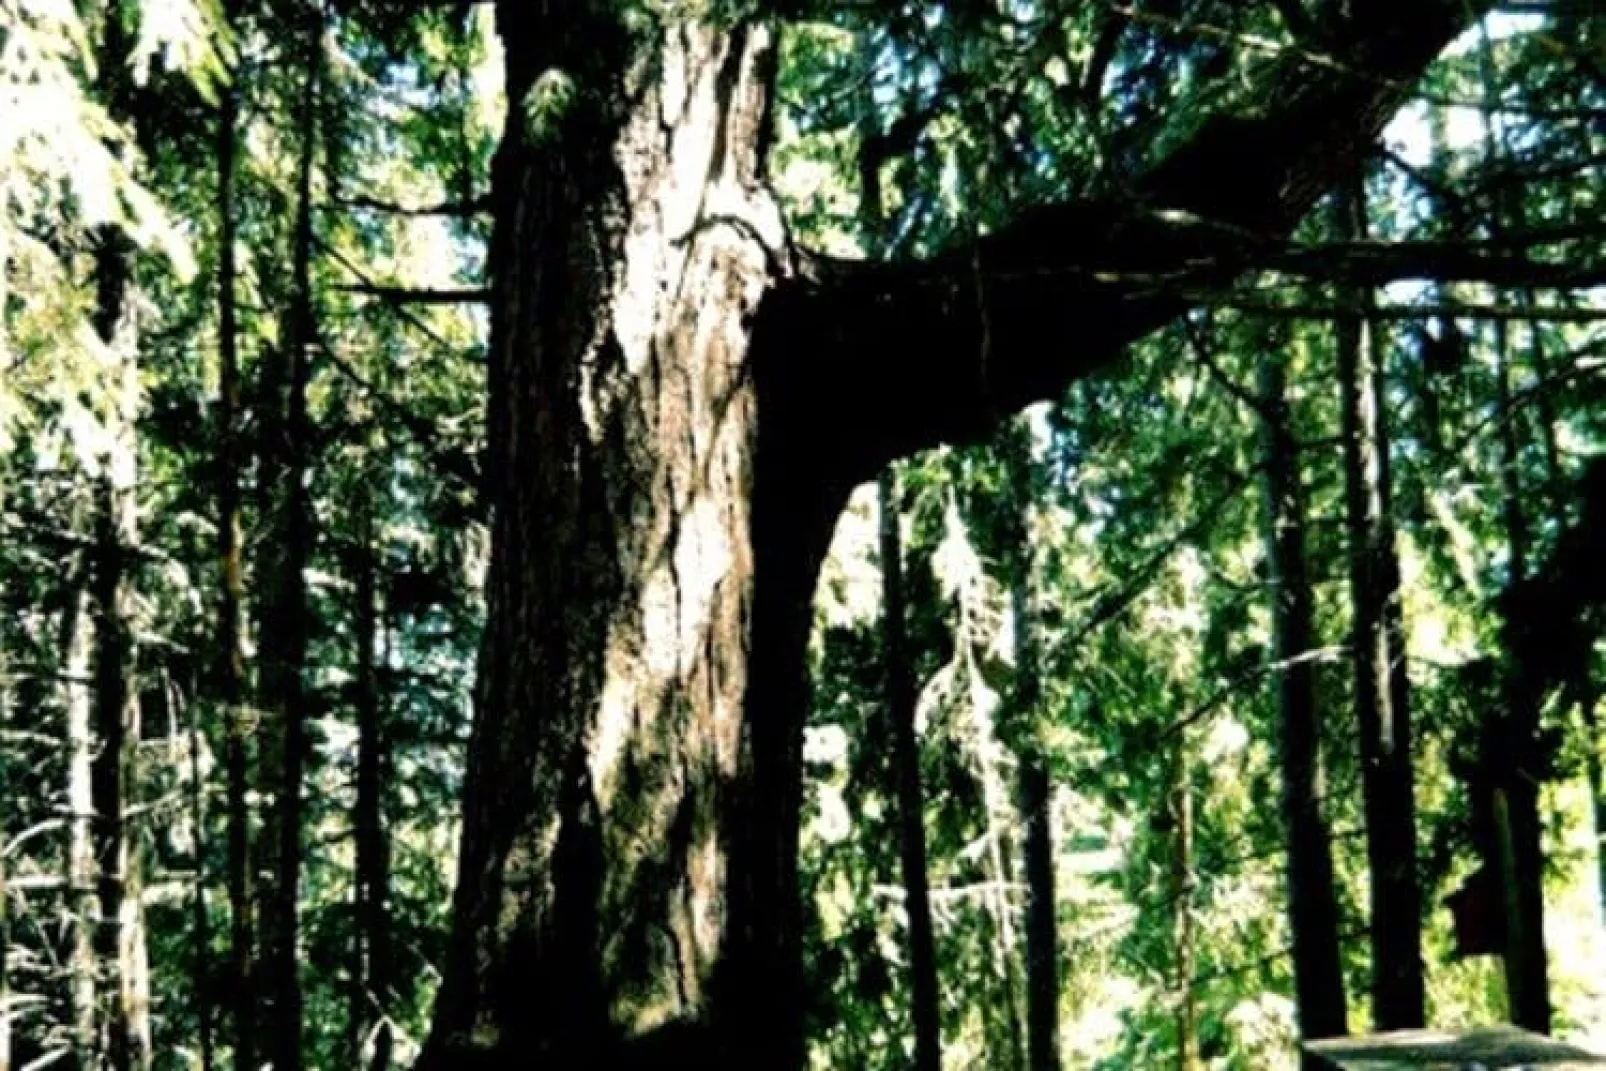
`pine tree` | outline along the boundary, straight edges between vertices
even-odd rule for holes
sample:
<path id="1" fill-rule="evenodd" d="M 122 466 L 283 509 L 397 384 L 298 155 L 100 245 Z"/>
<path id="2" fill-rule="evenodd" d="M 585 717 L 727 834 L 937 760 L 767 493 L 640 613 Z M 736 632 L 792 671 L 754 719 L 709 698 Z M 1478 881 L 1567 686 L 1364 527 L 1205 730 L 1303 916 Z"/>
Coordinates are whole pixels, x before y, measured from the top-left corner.
<path id="1" fill-rule="evenodd" d="M 1366 814 L 1368 859 L 1371 878 L 1372 1019 L 1380 1029 L 1405 1029 L 1425 1025 L 1425 998 L 1421 944 L 1422 899 L 1417 877 L 1415 804 L 1409 685 L 1406 667 L 1398 561 L 1395 542 L 1382 348 L 1377 336 L 1382 326 L 1363 315 L 1373 302 L 1369 291 L 1354 288 L 1343 297 L 1361 311 L 1335 324 L 1343 426 L 1346 515 L 1352 619 L 1350 639 Z M 1340 190 L 1336 198 L 1338 231 L 1346 241 L 1364 241 L 1368 234 L 1364 177 L 1356 176 Z"/>

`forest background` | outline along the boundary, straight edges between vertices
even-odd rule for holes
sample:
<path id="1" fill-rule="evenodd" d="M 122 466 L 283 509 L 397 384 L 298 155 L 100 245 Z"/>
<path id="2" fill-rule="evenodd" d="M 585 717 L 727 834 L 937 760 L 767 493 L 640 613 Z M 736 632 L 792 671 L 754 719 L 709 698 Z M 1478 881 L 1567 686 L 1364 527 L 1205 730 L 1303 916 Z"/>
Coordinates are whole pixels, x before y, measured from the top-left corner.
<path id="1" fill-rule="evenodd" d="M 1606 788 L 1597 720 L 1606 496 L 1601 165 L 1606 155 L 1606 21 L 1588 0 L 1509 1 L 1456 38 L 1353 174 L 1302 223 L 1281 263 L 1247 276 L 1174 283 L 1192 310 L 982 442 L 920 452 L 851 494 L 814 600 L 799 882 L 808 1058 L 815 1067 L 944 1067 L 1284 1067 L 1298 1035 L 1512 1019 L 1606 1046 Z M 420 1055 L 447 956 L 490 534 L 484 467 L 493 155 L 506 124 L 549 122 L 573 87 L 543 80 L 509 116 L 492 4 L 363 0 L 0 0 L 0 1067 L 406 1067 Z M 934 257 L 1066 195 L 1115 190 L 1216 112 L 1247 108 L 1259 63 L 1321 54 L 1300 3 L 1015 0 L 1007 4 L 833 5 L 782 33 L 769 164 L 794 239 L 842 258 Z"/>

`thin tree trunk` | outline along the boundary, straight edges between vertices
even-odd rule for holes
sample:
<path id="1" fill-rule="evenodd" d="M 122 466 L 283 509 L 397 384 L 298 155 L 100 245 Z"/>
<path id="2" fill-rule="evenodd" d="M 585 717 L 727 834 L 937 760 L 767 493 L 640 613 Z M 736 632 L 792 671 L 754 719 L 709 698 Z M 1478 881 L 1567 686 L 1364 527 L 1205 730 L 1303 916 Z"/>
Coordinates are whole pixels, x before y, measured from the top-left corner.
<path id="1" fill-rule="evenodd" d="M 972 704 L 973 730 L 978 749 L 988 866 L 988 891 L 985 897 L 992 918 L 994 964 L 1001 993 L 991 1002 L 1002 1027 L 1005 1055 L 993 1064 L 1010 1069 L 1023 1069 L 1027 1058 L 1019 958 L 1023 946 L 1017 935 L 1010 892 L 1018 880 L 1010 829 L 1020 816 L 1012 802 L 1002 767 L 1005 756 L 997 718 L 979 704 Z M 960 635 L 974 635 L 974 626 L 962 619 L 959 629 Z M 968 612 L 962 604 L 961 614 Z"/>
<path id="2" fill-rule="evenodd" d="M 1549 1033 L 1551 1012 L 1545 944 L 1538 772 L 1541 766 L 1539 732 L 1542 685 L 1528 661 L 1520 658 L 1522 623 L 1508 604 L 1502 624 L 1504 710 L 1494 715 L 1492 730 L 1487 733 L 1485 761 L 1493 779 L 1497 863 L 1505 902 L 1506 928 L 1505 974 L 1510 1014 L 1514 1023 L 1540 1033 Z M 1519 450 L 1512 420 L 1502 420 L 1500 436 L 1502 498 L 1508 550 L 1508 588 L 1527 578 L 1528 532 L 1522 507 Z M 1511 411 L 1510 369 L 1505 324 L 1496 324 L 1496 377 L 1500 412 Z"/>
<path id="3" fill-rule="evenodd" d="M 1005 796 L 998 775 L 989 762 L 984 774 L 984 798 L 987 802 L 987 836 L 990 869 L 986 899 L 992 919 L 994 961 L 1000 993 L 992 1002 L 1003 1033 L 1004 1056 L 994 1064 L 1011 1071 L 1025 1068 L 1026 1052 L 1021 1005 L 1021 986 L 1016 958 L 1020 945 L 1016 935 L 1009 891 L 1015 880 L 1013 855 L 1007 842 L 1004 825 L 1005 811 L 1001 809 Z"/>
<path id="4" fill-rule="evenodd" d="M 258 616 L 259 670 L 263 779 L 273 792 L 270 819 L 262 835 L 261 961 L 262 983 L 258 990 L 265 1012 L 267 1054 L 276 1071 L 301 1071 L 303 1002 L 299 972 L 299 895 L 302 861 L 302 795 L 306 757 L 306 667 L 309 619 L 304 575 L 312 544 L 312 520 L 307 479 L 311 447 L 307 392 L 315 330 L 311 276 L 313 236 L 312 193 L 322 61 L 324 14 L 316 3 L 305 10 L 304 87 L 298 119 L 299 155 L 291 270 L 292 279 L 284 343 L 263 358 L 261 465 L 263 546 Z"/>
<path id="5" fill-rule="evenodd" d="M 9 950 L 11 937 L 10 896 L 6 865 L 11 843 L 8 818 L 11 813 L 9 805 L 0 812 L 0 1071 L 12 1071 L 12 998 L 10 986 Z M 7 735 L 11 726 L 12 689 L 7 648 L 8 630 L 0 627 L 0 737 Z M 0 747 L 0 800 L 11 800 L 10 756 Z M 4 506 L 4 469 L 0 467 L 0 507 Z M 0 280 L 0 300 L 3 300 L 4 283 Z M 3 244 L 0 244 L 0 258 L 4 255 Z"/>
<path id="6" fill-rule="evenodd" d="M 1171 803 L 1175 833 L 1175 852 L 1173 866 L 1173 896 L 1175 904 L 1176 980 L 1178 991 L 1177 1031 L 1179 1071 L 1195 1071 L 1199 1067 L 1197 1002 L 1193 978 L 1195 971 L 1193 896 L 1195 885 L 1193 870 L 1194 823 L 1190 757 L 1185 726 L 1179 734 L 1174 750 L 1174 771 Z"/>
<path id="7" fill-rule="evenodd" d="M 1424 1026 L 1425 990 L 1421 944 L 1421 894 L 1416 865 L 1416 827 L 1409 689 L 1388 461 L 1389 443 L 1384 394 L 1383 355 L 1375 324 L 1359 315 L 1336 321 L 1338 361 L 1341 390 L 1352 624 L 1350 638 L 1371 885 L 1372 1010 L 1374 1026 L 1385 1031 Z M 1339 239 L 1363 242 L 1367 236 L 1364 175 L 1357 175 L 1337 193 Z M 1364 309 L 1372 303 L 1370 288 L 1347 294 L 1345 304 Z"/>
<path id="8" fill-rule="evenodd" d="M 195 704 L 186 703 L 191 821 L 193 826 L 195 875 L 192 903 L 192 924 L 193 960 L 191 972 L 193 983 L 192 999 L 198 1025 L 201 1071 L 212 1071 L 215 1065 L 214 1004 L 212 985 L 211 927 L 207 897 L 207 842 L 206 787 L 201 762 L 204 741 L 199 712 Z M 183 702 L 169 683 L 169 691 L 173 702 Z"/>
<path id="9" fill-rule="evenodd" d="M 114 1071 L 148 1068 L 151 1058 L 144 945 L 141 854 L 137 836 L 126 817 L 136 790 L 135 761 L 140 732 L 133 623 L 132 551 L 136 543 L 134 409 L 139 394 L 133 344 L 125 319 L 130 252 L 121 233 L 106 231 L 100 236 L 98 331 L 118 357 L 115 416 L 110 420 L 114 446 L 102 461 L 95 488 L 96 541 L 94 573 L 95 636 L 94 721 L 97 745 L 92 765 L 92 791 L 101 902 L 99 953 L 113 979 L 113 993 L 106 1015 L 107 1059 Z"/>
<path id="10" fill-rule="evenodd" d="M 1519 1025 L 1544 1034 L 1550 1031 L 1551 1010 L 1544 936 L 1543 857 L 1538 778 L 1542 763 L 1539 735 L 1543 685 L 1530 661 L 1520 656 L 1523 625 L 1508 600 L 1502 620 L 1503 706 L 1486 738 L 1486 759 L 1493 782 L 1496 853 L 1506 909 L 1505 975 L 1511 1019 Z M 1523 583 L 1528 576 L 1529 530 L 1522 504 L 1521 452 L 1512 395 L 1511 349 L 1507 322 L 1494 324 L 1501 488 L 1508 552 L 1507 590 Z M 1484 96 L 1492 101 L 1498 92 L 1493 46 L 1484 27 L 1480 56 Z M 1506 153 L 1493 109 L 1484 115 L 1485 160 L 1496 167 Z M 1523 213 L 1519 190 L 1500 198 L 1491 227 L 1497 236 Z"/>
<path id="11" fill-rule="evenodd" d="M 229 1006 L 232 1017 L 233 1060 L 236 1071 L 257 1071 L 255 930 L 250 803 L 253 726 L 246 704 L 246 678 L 242 641 L 245 599 L 241 514 L 241 473 L 244 466 L 241 419 L 242 385 L 238 340 L 235 181 L 236 176 L 238 95 L 232 81 L 221 90 L 216 137 L 219 232 L 218 304 L 219 316 L 219 396 L 215 412 L 218 582 L 216 653 L 216 696 L 223 713 L 227 822 L 227 879 L 230 910 Z M 232 17 L 235 5 L 227 3 L 224 11 Z"/>
<path id="12" fill-rule="evenodd" d="M 1544 940 L 1543 857 L 1539 808 L 1540 722 L 1543 683 L 1522 653 L 1521 634 L 1525 626 L 1508 600 L 1502 619 L 1502 710 L 1487 716 L 1492 723 L 1485 735 L 1485 764 L 1492 777 L 1495 824 L 1495 864 L 1500 875 L 1506 918 L 1505 976 L 1510 1018 L 1516 1024 L 1541 1033 L 1549 1033 L 1551 1012 Z M 1529 574 L 1529 530 L 1522 503 L 1521 453 L 1513 411 L 1510 344 L 1507 323 L 1494 324 L 1496 403 L 1501 414 L 1498 440 L 1502 509 L 1508 554 L 1507 590 L 1522 584 Z"/>
<path id="13" fill-rule="evenodd" d="M 1056 1071 L 1060 1067 L 1058 1018 L 1059 986 L 1057 924 L 1051 808 L 1052 793 L 1050 779 L 1042 759 L 1031 749 L 1020 756 L 1020 801 L 1025 832 L 1023 858 L 1027 891 L 1025 930 L 1026 946 L 1028 1065 L 1033 1071 Z"/>
<path id="14" fill-rule="evenodd" d="M 94 803 L 92 785 L 94 741 L 90 684 L 92 663 L 88 565 L 81 559 L 74 568 L 62 621 L 61 641 L 66 715 L 68 842 L 66 855 L 68 904 L 67 937 L 71 1049 L 69 1054 L 78 1071 L 90 1071 L 98 1066 L 97 972 L 93 936 L 100 917 L 93 833 Z"/>
<path id="15" fill-rule="evenodd" d="M 916 682 L 908 648 L 898 483 L 895 470 L 890 466 L 878 476 L 882 581 L 882 627 L 885 699 L 892 727 L 899 817 L 901 865 L 909 930 L 909 976 L 915 1047 L 914 1071 L 942 1071 L 940 992 L 929 893 L 920 747 L 915 728 Z M 865 100 L 865 136 L 860 157 L 860 215 L 863 243 L 869 256 L 880 255 L 886 240 L 879 158 L 872 150 L 874 100 Z"/>
<path id="16" fill-rule="evenodd" d="M 1283 787 L 1282 800 L 1288 848 L 1287 888 L 1297 1004 L 1301 1034 L 1310 1039 L 1347 1034 L 1346 1004 L 1338 939 L 1338 921 L 1329 828 L 1323 815 L 1319 725 L 1313 668 L 1309 658 L 1314 636 L 1312 597 L 1306 571 L 1304 497 L 1280 354 L 1267 353 L 1260 363 L 1260 395 L 1263 408 L 1262 439 L 1265 468 L 1265 541 L 1273 603 L 1273 653 Z"/>
<path id="17" fill-rule="evenodd" d="M 98 232 L 95 260 L 96 306 L 92 319 L 95 331 L 112 356 L 111 409 L 105 418 L 110 440 L 94 479 L 93 605 L 95 641 L 93 719 L 97 745 L 91 766 L 91 791 L 101 907 L 97 944 L 102 964 L 111 976 L 111 995 L 105 1017 L 106 1057 L 112 1071 L 145 1071 L 152 1059 L 142 899 L 142 852 L 126 817 L 135 792 L 135 760 L 140 732 L 134 624 L 134 549 L 137 543 L 136 492 L 137 471 L 138 339 L 131 299 L 134 245 L 118 226 L 106 226 Z M 139 118 L 133 113 L 129 64 L 133 44 L 121 8 L 114 4 L 104 15 L 99 71 L 101 94 L 113 116 L 139 127 Z"/>
<path id="18" fill-rule="evenodd" d="M 371 479 L 359 490 L 356 598 L 358 759 L 356 814 L 357 851 L 355 893 L 358 922 L 358 1006 L 353 1009 L 360 1045 L 373 1044 L 368 1066 L 375 1071 L 385 1071 L 391 1064 L 391 969 L 389 913 L 389 849 L 384 809 L 389 746 L 383 717 L 384 703 L 380 685 L 377 647 L 382 627 L 375 573 L 376 550 Z"/>
<path id="19" fill-rule="evenodd" d="M 895 472 L 889 468 L 878 479 L 883 605 L 883 650 L 886 700 L 892 725 L 899 814 L 901 860 L 909 931 L 911 1013 L 915 1034 L 915 1071 L 941 1071 L 939 987 L 929 893 L 919 741 L 915 729 L 916 688 L 905 631 L 905 603 L 898 490 Z"/>
<path id="20" fill-rule="evenodd" d="M 1585 738 L 1585 759 L 1588 783 L 1591 796 L 1599 897 L 1603 920 L 1606 920 L 1606 777 L 1602 768 L 1599 722 L 1596 713 L 1599 700 L 1599 693 L 1591 687 L 1580 698 L 1581 715 Z"/>
<path id="21" fill-rule="evenodd" d="M 1041 686 L 1035 627 L 1031 612 L 1031 549 L 1028 520 L 1032 500 L 1029 446 L 1019 425 L 1005 430 L 1005 448 L 1011 494 L 1011 545 L 1007 551 L 1011 567 L 1010 585 L 1015 667 L 1011 711 L 1018 763 L 1018 793 L 1023 835 L 1023 865 L 1026 884 L 1025 935 L 1027 1054 L 1030 1071 L 1059 1071 L 1059 975 L 1051 781 L 1037 742 L 1034 721 L 1040 704 Z"/>
<path id="22" fill-rule="evenodd" d="M 112 1071 L 136 1071 L 149 1067 L 152 1056 L 148 1010 L 149 999 L 142 903 L 142 862 L 138 839 L 127 816 L 135 789 L 135 756 L 140 734 L 138 696 L 134 681 L 134 647 L 132 627 L 132 581 L 127 567 L 134 534 L 133 487 L 104 474 L 97 489 L 96 614 L 94 721 L 97 739 L 91 774 L 100 896 L 99 958 L 113 980 L 106 1015 L 106 1056 Z M 135 448 L 130 434 L 119 436 L 121 450 Z"/>

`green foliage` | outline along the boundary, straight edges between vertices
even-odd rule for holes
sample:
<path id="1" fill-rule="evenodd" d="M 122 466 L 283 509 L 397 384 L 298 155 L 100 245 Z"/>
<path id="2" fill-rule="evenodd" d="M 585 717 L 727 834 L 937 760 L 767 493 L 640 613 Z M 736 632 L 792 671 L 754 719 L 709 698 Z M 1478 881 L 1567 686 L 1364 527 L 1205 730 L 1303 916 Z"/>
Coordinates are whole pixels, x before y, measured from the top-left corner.
<path id="1" fill-rule="evenodd" d="M 1021 724 L 997 721 L 1012 680 L 1004 613 L 1014 535 L 1000 444 L 903 465 L 907 570 L 925 589 L 911 604 L 923 687 L 920 725 L 931 875 L 937 918 L 948 1067 L 1011 1066 L 1009 968 L 993 955 L 1001 926 L 1019 935 L 1021 900 L 966 894 L 989 875 L 980 852 L 989 828 L 1018 837 L 1019 816 L 988 803 L 986 759 L 1032 739 L 1047 750 L 1056 787 L 1062 1050 L 1067 1066 L 1165 1066 L 1176 1061 L 1183 989 L 1197 1004 L 1196 1044 L 1205 1067 L 1288 1067 L 1295 1032 L 1273 722 L 1265 665 L 1270 639 L 1259 524 L 1254 367 L 1268 347 L 1287 351 L 1311 520 L 1310 559 L 1318 617 L 1317 684 L 1324 717 L 1328 820 L 1334 831 L 1352 1024 L 1367 1018 L 1366 860 L 1347 654 L 1348 600 L 1334 341 L 1329 325 L 1211 311 L 1142 343 L 1120 371 L 1082 384 L 1062 403 L 1025 421 L 1033 463 L 1032 610 L 1042 646 L 1043 696 Z M 930 249 L 1062 191 L 1098 192 L 1178 140 L 1205 115 L 1256 106 L 1257 71 L 1282 58 L 1286 29 L 1255 5 L 1190 5 L 1186 18 L 1138 20 L 1124 28 L 1099 121 L 1067 105 L 1101 34 L 1096 5 L 1032 5 L 1018 16 L 877 18 L 871 27 L 801 27 L 790 34 L 777 179 L 809 240 L 848 251 L 857 243 L 861 131 L 918 130 L 881 168 L 896 249 Z M 1497 331 L 1485 320 L 1383 323 L 1414 708 L 1431 1022 L 1449 1024 L 1500 1019 L 1504 1000 L 1497 960 L 1456 960 L 1445 898 L 1476 866 L 1462 766 L 1486 708 L 1500 700 L 1480 670 L 1499 656 L 1503 544 L 1496 431 L 1515 422 L 1533 511 L 1568 499 L 1568 473 L 1602 448 L 1596 329 L 1538 322 L 1506 333 L 1519 386 L 1502 409 L 1491 373 Z M 1600 101 L 1571 58 L 1594 33 L 1562 15 L 1554 24 L 1498 23 L 1511 158 L 1488 158 L 1471 108 L 1415 106 L 1395 129 L 1414 170 L 1379 163 L 1370 180 L 1374 233 L 1390 239 L 1465 237 L 1505 191 L 1546 226 L 1586 218 L 1600 182 L 1577 125 L 1539 114 L 1599 114 Z M 829 1008 L 815 1037 L 816 1066 L 859 1066 L 891 1036 L 906 1039 L 907 964 L 899 915 L 867 904 L 898 998 L 860 996 L 839 921 L 846 889 L 900 880 L 884 847 L 891 777 L 843 817 L 834 767 L 819 770 L 804 855 L 821 919 L 811 961 Z M 877 661 L 864 653 L 876 634 L 874 528 L 854 499 L 821 583 L 814 732 L 873 741 L 885 740 Z M 1552 974 L 1565 1028 L 1598 1037 L 1602 991 L 1584 960 L 1601 941 L 1586 785 L 1577 764 L 1547 791 Z M 1476 51 L 1462 44 L 1428 79 L 1428 98 L 1480 99 Z M 1193 799 L 1192 889 L 1182 898 L 1175 882 L 1177 749 Z M 1450 370 L 1425 364 L 1449 322 L 1467 354 Z M 1274 301 L 1315 300 L 1270 276 L 1248 282 Z M 1185 913 L 1193 932 L 1188 979 L 1179 979 L 1177 933 Z M 1424 129 L 1450 118 L 1456 144 L 1430 146 Z M 869 66 L 865 94 L 828 93 Z M 1536 516 L 1536 542 L 1546 545 L 1561 529 Z M 1546 717 L 1573 725 L 1559 694 Z M 1517 165 L 1526 181 L 1496 185 Z M 1007 947 L 1018 980 L 1023 949 Z"/>
<path id="2" fill-rule="evenodd" d="M 1217 1069 L 1289 1067 L 1295 1034 L 1265 558 L 1260 532 L 1255 367 L 1268 352 L 1285 357 L 1308 507 L 1325 769 L 1353 1023 L 1366 1022 L 1368 877 L 1346 635 L 1350 614 L 1334 329 L 1275 309 L 1343 300 L 1333 286 L 1267 273 L 1210 295 L 1181 322 L 1135 346 L 1124 366 L 1017 420 L 1000 440 L 901 462 L 904 568 L 947 1067 L 1018 1067 L 1025 1010 L 1018 760 L 1030 748 L 1051 771 L 1063 1058 L 1067 1067 L 1154 1067 L 1176 1062 L 1190 1003 L 1201 1066 Z M 227 1054 L 229 920 L 224 773 L 226 714 L 216 688 L 219 270 L 216 122 L 226 93 L 240 112 L 235 248 L 244 380 L 287 343 L 305 4 L 291 0 L 156 0 L 112 5 L 0 0 L 0 782 L 0 847 L 11 910 L 6 961 L 18 1067 L 67 1045 L 64 710 L 63 620 L 84 582 L 90 491 L 116 438 L 116 357 L 92 330 L 96 244 L 115 230 L 134 243 L 139 407 L 136 598 L 144 732 L 137 795 L 159 1066 L 198 1066 L 203 1036 Z M 532 144 L 553 137 L 588 88 L 555 69 L 506 102 L 491 6 L 336 0 L 320 44 L 327 83 L 316 119 L 313 294 L 310 741 L 302 914 L 309 1067 L 359 1067 L 377 1007 L 407 1061 L 424 1036 L 445 947 L 487 534 L 478 493 L 487 316 L 479 309 L 404 303 L 386 289 L 484 286 L 490 219 L 420 208 L 482 203 L 509 106 Z M 1012 4 L 815 4 L 784 28 L 771 172 L 799 241 L 835 254 L 928 255 L 1058 197 L 1113 194 L 1212 115 L 1253 113 L 1269 72 L 1304 55 L 1275 5 L 1211 1 L 1114 5 L 1028 0 Z M 1536 569 L 1582 510 L 1584 465 L 1606 448 L 1604 337 L 1588 320 L 1495 320 L 1462 314 L 1381 320 L 1413 708 L 1430 1019 L 1443 1025 L 1500 1018 L 1505 994 L 1492 961 L 1457 959 L 1445 899 L 1478 865 L 1468 772 L 1486 711 L 1500 703 L 1503 595 L 1512 585 L 1503 438 L 1508 432 Z M 801 874 L 812 1057 L 816 1067 L 903 1068 L 912 1054 L 907 932 L 884 667 L 876 498 L 863 487 L 843 514 L 816 600 Z M 1594 255 L 1600 203 L 1601 21 L 1562 4 L 1543 15 L 1492 18 L 1488 57 L 1473 34 L 1436 65 L 1367 175 L 1373 235 L 1384 241 L 1483 242 L 1531 227 L 1585 236 L 1541 246 L 1556 258 Z M 1544 795 L 1552 975 L 1561 1031 L 1602 1041 L 1606 1007 L 1590 762 L 1602 749 L 1567 689 L 1551 689 L 1543 715 L 1553 748 Z M 363 992 L 354 833 L 361 645 L 379 652 L 393 968 L 383 992 Z M 1384 290 L 1379 301 L 1596 310 L 1599 295 L 1408 282 Z M 1034 698 L 1020 700 L 1011 588 L 1023 576 L 1040 680 Z M 127 16 L 135 33 L 126 72 L 98 67 L 102 18 Z M 877 150 L 886 234 L 866 235 L 859 186 L 864 152 Z M 262 549 L 252 464 L 240 458 L 249 563 Z M 623 19 L 639 35 L 687 12 L 676 4 L 630 4 Z M 375 576 L 379 623 L 367 636 L 357 577 Z M 114 113 L 105 85 L 114 74 L 135 86 L 131 114 Z M 699 5 L 715 18 L 752 14 L 750 4 Z M 257 431 L 266 409 L 247 391 L 246 430 Z M 1182 797 L 1192 801 L 1187 858 L 1179 825 Z"/>
<path id="3" fill-rule="evenodd" d="M 525 126 L 526 137 L 532 145 L 542 145 L 555 136 L 555 128 L 561 124 L 573 103 L 576 90 L 573 78 L 561 70 L 549 69 L 537 77 L 526 93 L 521 103 L 521 112 Z"/>

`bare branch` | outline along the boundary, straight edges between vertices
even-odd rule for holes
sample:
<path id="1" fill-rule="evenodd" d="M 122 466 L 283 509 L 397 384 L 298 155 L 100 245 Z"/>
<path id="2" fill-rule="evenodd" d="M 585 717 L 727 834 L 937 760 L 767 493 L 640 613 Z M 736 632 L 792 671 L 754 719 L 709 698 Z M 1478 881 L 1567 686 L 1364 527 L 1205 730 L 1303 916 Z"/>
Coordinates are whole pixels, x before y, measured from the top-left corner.
<path id="1" fill-rule="evenodd" d="M 471 218 L 490 213 L 491 203 L 489 196 L 481 196 L 465 201 L 449 201 L 425 205 L 409 206 L 361 195 L 348 197 L 335 197 L 327 208 L 336 209 L 370 211 L 403 216 L 438 216 L 454 218 Z"/>
<path id="2" fill-rule="evenodd" d="M 1364 309 L 1365 315 L 1383 320 L 1406 320 L 1433 319 L 1443 317 L 1491 321 L 1525 321 L 1571 323 L 1589 323 L 1606 321 L 1606 308 L 1464 304 L 1381 305 Z M 1214 307 L 1231 309 L 1247 314 L 1279 319 L 1333 319 L 1354 316 L 1363 311 L 1356 307 L 1340 303 L 1302 304 L 1285 304 L 1224 294 L 1204 301 Z"/>
<path id="3" fill-rule="evenodd" d="M 429 340 L 443 352 L 458 354 L 464 348 L 445 339 L 404 302 L 387 298 L 383 293 L 384 287 L 376 282 L 360 267 L 331 243 L 315 238 L 319 247 L 362 285 L 371 288 L 394 312 L 401 321 Z"/>
<path id="4" fill-rule="evenodd" d="M 1217 383 L 1230 395 L 1262 419 L 1268 416 L 1268 409 L 1265 399 L 1238 383 L 1215 361 L 1207 332 L 1188 318 L 1185 322 L 1190 345 L 1196 356 Z"/>
<path id="5" fill-rule="evenodd" d="M 490 300 L 490 291 L 484 288 L 440 289 L 368 284 L 335 284 L 334 289 L 340 292 L 378 298 L 394 304 L 452 305 L 465 304 L 484 304 Z"/>

